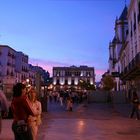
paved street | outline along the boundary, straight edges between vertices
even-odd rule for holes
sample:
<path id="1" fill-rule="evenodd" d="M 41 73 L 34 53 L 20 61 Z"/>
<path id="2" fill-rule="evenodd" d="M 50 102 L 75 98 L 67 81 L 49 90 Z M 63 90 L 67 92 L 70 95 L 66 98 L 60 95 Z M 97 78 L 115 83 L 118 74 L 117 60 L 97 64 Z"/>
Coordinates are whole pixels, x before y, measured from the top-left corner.
<path id="1" fill-rule="evenodd" d="M 135 120 L 135 118 L 133 119 L 129 119 L 128 116 L 130 110 L 128 105 L 123 104 L 121 105 L 116 105 L 115 108 L 111 105 L 107 104 L 90 104 L 86 107 L 82 105 L 75 106 L 73 112 L 71 112 L 65 111 L 65 109 L 56 104 L 50 104 L 49 107 L 48 113 L 44 113 L 43 116 L 43 122 L 39 130 L 38 140 L 56 140 L 60 139 L 61 140 L 139 140 L 140 138 L 140 121 Z M 3 131 L 0 137 L 0 140 L 13 140 L 13 135 L 10 128 L 12 122 L 8 120 L 4 120 L 3 125 Z"/>

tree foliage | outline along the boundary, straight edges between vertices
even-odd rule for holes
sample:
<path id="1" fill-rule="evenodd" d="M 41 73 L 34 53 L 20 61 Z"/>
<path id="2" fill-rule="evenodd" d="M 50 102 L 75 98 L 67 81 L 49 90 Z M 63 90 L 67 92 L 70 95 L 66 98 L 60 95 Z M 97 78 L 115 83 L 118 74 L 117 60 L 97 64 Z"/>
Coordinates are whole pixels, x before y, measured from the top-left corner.
<path id="1" fill-rule="evenodd" d="M 95 86 L 90 84 L 91 83 L 84 81 L 86 80 L 82 80 L 79 82 L 79 87 L 80 85 L 81 89 L 86 90 L 95 90 Z"/>
<path id="2" fill-rule="evenodd" d="M 110 75 L 106 75 L 105 78 L 104 76 L 102 80 L 103 84 L 103 89 L 106 90 L 110 91 L 111 90 L 115 87 L 115 82 L 112 76 Z"/>

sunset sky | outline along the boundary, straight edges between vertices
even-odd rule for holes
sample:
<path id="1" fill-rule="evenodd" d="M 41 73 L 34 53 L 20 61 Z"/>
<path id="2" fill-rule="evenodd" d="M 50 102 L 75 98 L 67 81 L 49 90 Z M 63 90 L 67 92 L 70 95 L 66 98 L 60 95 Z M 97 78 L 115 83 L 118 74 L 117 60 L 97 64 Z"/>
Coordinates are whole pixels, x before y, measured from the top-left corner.
<path id="1" fill-rule="evenodd" d="M 29 56 L 29 62 L 35 65 L 41 66 L 47 70 L 52 74 L 52 66 L 66 66 L 77 65 L 75 66 L 85 65 L 95 67 L 96 81 L 100 80 L 101 76 L 108 68 L 108 49 L 109 43 L 112 39 L 114 34 L 114 26 L 115 20 L 117 16 L 119 17 L 125 5 L 125 0 L 0 0 L 1 5 L 0 12 L 0 44 L 8 45 L 17 51 L 21 51 Z M 126 0 L 126 4 L 129 5 L 129 0 Z"/>

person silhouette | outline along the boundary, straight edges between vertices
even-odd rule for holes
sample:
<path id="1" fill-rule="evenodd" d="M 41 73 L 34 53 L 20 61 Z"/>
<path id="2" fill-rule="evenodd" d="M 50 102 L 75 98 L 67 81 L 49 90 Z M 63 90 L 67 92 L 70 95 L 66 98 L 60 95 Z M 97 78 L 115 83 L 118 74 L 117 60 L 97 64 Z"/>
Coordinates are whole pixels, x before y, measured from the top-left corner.
<path id="1" fill-rule="evenodd" d="M 8 102 L 6 97 L 3 91 L 1 89 L 0 92 L 0 132 L 1 134 L 2 126 L 2 116 L 5 115 L 5 117 L 7 113 L 8 115 Z"/>
<path id="2" fill-rule="evenodd" d="M 137 94 L 136 91 L 133 91 L 132 97 L 133 95 L 132 100 L 132 104 L 133 104 L 131 113 L 130 118 L 133 118 L 134 114 L 135 113 L 136 113 L 137 119 L 138 121 L 140 119 L 139 115 L 139 111 L 138 107 L 139 103 L 139 99 Z"/>

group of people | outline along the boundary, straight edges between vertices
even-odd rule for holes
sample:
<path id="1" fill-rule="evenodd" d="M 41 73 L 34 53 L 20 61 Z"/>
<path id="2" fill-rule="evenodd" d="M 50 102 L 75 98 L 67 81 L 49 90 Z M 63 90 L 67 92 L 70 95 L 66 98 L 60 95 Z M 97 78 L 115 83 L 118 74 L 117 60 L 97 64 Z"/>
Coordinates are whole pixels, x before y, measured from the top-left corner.
<path id="1" fill-rule="evenodd" d="M 64 90 L 61 90 L 57 91 L 50 91 L 48 94 L 49 100 L 50 104 L 51 102 L 60 103 L 61 106 L 65 106 L 67 111 L 72 111 L 73 109 L 73 105 L 74 103 L 78 104 L 81 103 L 86 100 L 87 102 L 87 97 L 88 95 L 87 94 L 89 93 L 85 92 L 80 92 L 72 91 Z"/>
<path id="2" fill-rule="evenodd" d="M 48 98 L 50 103 L 52 103 L 54 100 L 54 103 L 60 103 L 61 106 L 66 106 L 66 110 L 68 111 L 72 111 L 72 109 L 74 101 L 73 101 L 71 92 L 67 93 L 69 92 L 65 92 L 61 90 L 62 91 L 53 91 L 55 92 L 50 91 L 48 95 L 50 95 L 48 97 L 50 98 Z"/>
<path id="3" fill-rule="evenodd" d="M 28 91 L 25 85 L 21 83 L 17 83 L 13 88 L 13 97 L 11 105 L 11 107 L 13 114 L 13 120 L 12 129 L 14 133 L 15 139 L 16 140 L 36 140 L 37 138 L 38 126 L 40 125 L 41 121 L 41 117 L 42 109 L 41 104 L 37 99 L 37 95 L 35 90 L 32 86 Z"/>

